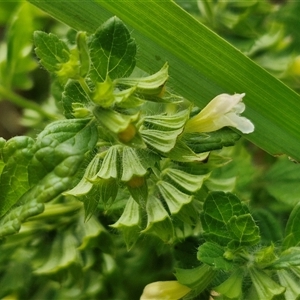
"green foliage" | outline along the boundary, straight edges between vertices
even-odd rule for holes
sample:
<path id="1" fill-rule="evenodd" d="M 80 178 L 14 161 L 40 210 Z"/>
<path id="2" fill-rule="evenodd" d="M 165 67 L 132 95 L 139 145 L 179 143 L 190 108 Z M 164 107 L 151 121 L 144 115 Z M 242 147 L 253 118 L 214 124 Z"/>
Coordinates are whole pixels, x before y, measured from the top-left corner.
<path id="1" fill-rule="evenodd" d="M 169 73 L 173 66 L 161 61 L 157 70 L 149 74 L 135 67 L 138 47 L 128 28 L 118 17 L 111 17 L 93 33 L 69 31 L 63 38 L 55 33 L 34 32 L 35 52 L 42 67 L 51 74 L 54 102 L 50 114 L 34 106 L 27 106 L 42 115 L 57 119 L 42 126 L 38 135 L 19 136 L 5 140 L 0 137 L 0 298 L 15 296 L 19 299 L 136 299 L 142 294 L 142 290 L 149 282 L 177 278 L 179 290 L 183 284 L 187 299 L 208 299 L 212 293 L 219 293 L 217 299 L 298 299 L 300 274 L 299 221 L 299 207 L 297 199 L 298 166 L 282 159 L 258 165 L 259 156 L 241 137 L 239 132 L 225 127 L 209 133 L 200 128 L 186 130 L 188 122 L 202 110 L 176 94 L 182 88 L 168 85 Z M 222 34 L 236 40 L 242 36 L 241 48 L 247 44 L 248 55 L 255 55 L 278 43 L 278 36 L 270 32 L 258 37 L 255 31 L 263 22 L 273 6 L 264 2 L 251 1 L 244 3 L 217 1 L 197 1 L 191 10 L 199 9 L 203 20 L 215 30 L 225 29 Z M 1 69 L 8 71 L 7 88 L 29 88 L 28 74 L 33 70 L 32 56 L 27 53 L 21 60 L 20 54 L 28 45 L 28 36 L 32 31 L 34 10 L 25 3 L 11 23 L 7 39 L 7 61 L 2 60 Z M 286 224 L 277 220 L 278 206 L 263 207 L 271 200 L 284 207 L 283 213 L 291 213 Z M 217 112 L 237 119 L 243 105 L 240 101 L 230 112 Z M 214 123 L 219 116 L 211 117 L 209 111 L 204 118 Z M 163 295 L 175 294 L 171 291 L 161 291 Z M 22 28 L 20 19 L 29 27 Z M 212 116 L 219 110 L 215 105 Z"/>

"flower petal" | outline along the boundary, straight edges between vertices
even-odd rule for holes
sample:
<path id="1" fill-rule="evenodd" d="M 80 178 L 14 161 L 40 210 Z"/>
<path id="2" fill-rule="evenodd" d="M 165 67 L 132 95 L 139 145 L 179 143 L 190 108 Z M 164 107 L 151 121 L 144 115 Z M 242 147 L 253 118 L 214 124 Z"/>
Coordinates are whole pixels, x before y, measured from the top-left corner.
<path id="1" fill-rule="evenodd" d="M 140 299 L 141 300 L 175 300 L 180 299 L 188 293 L 191 289 L 181 284 L 177 281 L 173 280 L 175 281 L 160 281 L 151 283 L 146 286 Z"/>

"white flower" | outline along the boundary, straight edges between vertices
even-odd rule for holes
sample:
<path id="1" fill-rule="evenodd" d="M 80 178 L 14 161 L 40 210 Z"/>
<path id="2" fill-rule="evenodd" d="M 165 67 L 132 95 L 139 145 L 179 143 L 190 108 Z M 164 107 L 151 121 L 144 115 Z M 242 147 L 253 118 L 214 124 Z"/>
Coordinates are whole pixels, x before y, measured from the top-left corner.
<path id="1" fill-rule="evenodd" d="M 159 282 L 154 282 L 149 284 L 145 287 L 142 295 L 140 299 L 141 300 L 176 300 L 180 299 L 184 296 L 189 292 L 191 291 L 191 289 L 181 284 L 177 281 L 157 281 Z"/>
<path id="2" fill-rule="evenodd" d="M 237 128 L 241 132 L 246 134 L 250 133 L 254 131 L 254 126 L 251 121 L 244 117 L 239 116 L 245 109 L 245 104 L 241 102 L 245 94 L 245 93 L 241 94 L 236 94 L 232 95 L 226 94 L 221 94 L 217 96 L 212 100 L 208 104 L 200 113 L 190 119 L 187 123 L 185 128 L 185 132 L 210 132 L 215 131 L 223 127 L 228 126 Z"/>

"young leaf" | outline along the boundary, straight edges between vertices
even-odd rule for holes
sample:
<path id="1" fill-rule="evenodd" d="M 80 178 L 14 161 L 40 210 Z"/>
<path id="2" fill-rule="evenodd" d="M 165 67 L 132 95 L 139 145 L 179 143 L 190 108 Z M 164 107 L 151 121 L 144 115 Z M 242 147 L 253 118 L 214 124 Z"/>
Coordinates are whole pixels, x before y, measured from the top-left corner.
<path id="1" fill-rule="evenodd" d="M 62 65 L 68 62 L 70 58 L 70 50 L 66 43 L 61 40 L 55 35 L 51 33 L 50 34 L 40 31 L 36 31 L 34 34 L 34 43 L 36 46 L 35 50 L 37 55 L 40 59 L 42 66 L 47 70 L 52 73 L 58 72 L 62 67 Z"/>
<path id="2" fill-rule="evenodd" d="M 136 46 L 134 40 L 130 36 L 130 34 L 123 22 L 116 17 L 113 17 L 104 23 L 91 38 L 89 45 L 91 64 L 91 69 L 89 75 L 94 82 L 103 82 L 108 76 L 113 80 L 117 78 L 126 77 L 130 75 L 135 65 Z"/>
<path id="3" fill-rule="evenodd" d="M 237 248 L 241 246 L 251 246 L 257 244 L 260 240 L 259 229 L 256 225 L 250 213 L 238 216 L 235 215 L 231 218 L 230 219 L 228 223 L 228 229 L 233 239 L 228 245 L 229 248 Z"/>
<path id="4" fill-rule="evenodd" d="M 225 194 L 224 192 L 213 192 L 208 195 L 205 201 L 203 207 L 203 212 L 201 216 L 201 220 L 203 228 L 204 229 L 207 241 L 214 242 L 224 246 L 231 241 L 231 237 L 228 233 L 227 224 L 233 215 L 240 215 L 248 212 L 245 206 L 242 206 L 240 200 L 235 196 L 229 193 Z"/>
<path id="5" fill-rule="evenodd" d="M 70 80 L 66 85 L 61 99 L 64 111 L 64 114 L 66 118 L 70 118 L 79 117 L 78 114 L 74 108 L 74 104 L 79 104 L 82 108 L 87 110 L 88 108 L 91 104 L 91 102 L 89 98 L 78 82 L 74 80 Z"/>
<path id="6" fill-rule="evenodd" d="M 233 267 L 233 263 L 225 258 L 223 257 L 224 253 L 224 248 L 214 243 L 208 242 L 203 243 L 198 249 L 197 255 L 197 259 L 203 263 L 204 263 L 210 266 L 214 269 L 220 269 L 226 271 L 230 271 Z"/>

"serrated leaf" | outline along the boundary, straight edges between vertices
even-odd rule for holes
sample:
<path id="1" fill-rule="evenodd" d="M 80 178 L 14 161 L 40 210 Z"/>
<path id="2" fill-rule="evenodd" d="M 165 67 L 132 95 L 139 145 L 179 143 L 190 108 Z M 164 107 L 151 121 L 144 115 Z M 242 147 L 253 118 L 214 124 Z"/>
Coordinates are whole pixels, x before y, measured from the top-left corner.
<path id="1" fill-rule="evenodd" d="M 60 70 L 63 64 L 68 62 L 70 57 L 70 50 L 66 43 L 61 40 L 54 34 L 50 33 L 50 34 L 40 31 L 36 31 L 34 34 L 34 42 L 36 46 L 35 52 L 40 59 L 40 61 L 44 68 L 50 72 L 54 73 Z"/>
<path id="2" fill-rule="evenodd" d="M 300 203 L 298 203 L 294 208 L 291 213 L 287 222 L 285 230 L 285 237 L 282 244 L 282 249 L 285 250 L 289 248 L 294 246 L 298 246 L 300 242 L 300 228 L 299 224 L 300 220 Z"/>
<path id="3" fill-rule="evenodd" d="M 214 150 L 220 149 L 224 147 L 232 146 L 240 139 L 240 135 L 228 128 L 224 128 L 217 131 L 208 133 L 192 134 L 186 134 L 183 138 L 189 148 L 190 147 L 195 153 L 201 153 Z"/>
<path id="4" fill-rule="evenodd" d="M 106 77 L 110 77 L 113 80 L 117 78 L 126 77 L 130 75 L 135 65 L 136 46 L 134 40 L 130 37 L 130 33 L 122 21 L 116 17 L 112 17 L 101 26 L 91 38 L 89 45 L 91 64 L 91 69 L 89 75 L 94 82 L 101 82 L 105 81 Z"/>
<path id="5" fill-rule="evenodd" d="M 201 215 L 201 220 L 204 231 L 204 234 L 207 241 L 214 242 L 224 246 L 228 245 L 230 247 L 249 246 L 258 242 L 260 238 L 258 232 L 258 228 L 255 224 L 250 214 L 248 209 L 237 197 L 230 193 L 218 192 L 211 192 L 206 199 L 203 206 L 203 212 Z"/>
<path id="6" fill-rule="evenodd" d="M 238 216 L 234 215 L 232 218 L 231 217 L 228 223 L 228 230 L 230 230 L 231 235 L 234 241 L 230 242 L 228 246 L 231 248 L 236 248 L 242 246 L 249 246 L 257 244 L 260 240 L 259 229 L 257 225 L 255 223 L 251 215 L 252 214 L 247 214 Z"/>
<path id="7" fill-rule="evenodd" d="M 197 259 L 203 263 L 204 263 L 210 266 L 214 269 L 218 269 L 222 270 L 227 271 L 231 270 L 233 267 L 233 263 L 225 258 L 223 257 L 224 253 L 224 248 L 214 243 L 208 242 L 203 243 L 198 249 L 197 255 Z"/>
<path id="8" fill-rule="evenodd" d="M 186 205 L 192 201 L 192 196 L 184 193 L 179 190 L 169 183 L 164 181 L 157 182 L 157 186 L 161 195 L 166 203 L 171 213 L 172 214 L 176 214 L 181 210 L 182 206 Z"/>
<path id="9" fill-rule="evenodd" d="M 15 137 L 7 141 L 5 145 L 2 150 L 3 159 L 4 165 L 3 171 L 0 178 L 0 188 L 1 192 L 0 197 L 0 217 L 7 212 L 11 206 L 13 206 L 19 199 L 29 188 L 28 175 L 28 167 L 30 163 L 31 159 L 33 155 L 33 146 L 34 142 L 32 138 L 28 137 L 23 137 Z"/>
<path id="10" fill-rule="evenodd" d="M 70 80 L 66 85 L 63 93 L 61 101 L 63 106 L 65 118 L 74 118 L 74 113 L 75 115 L 73 103 L 77 103 L 88 109 L 91 104 L 91 102 L 89 98 L 78 82 L 73 80 Z"/>

